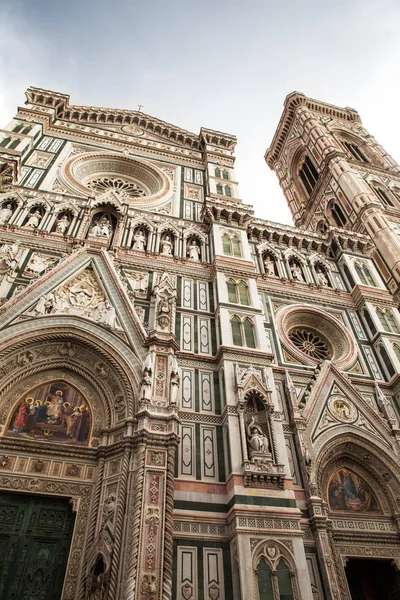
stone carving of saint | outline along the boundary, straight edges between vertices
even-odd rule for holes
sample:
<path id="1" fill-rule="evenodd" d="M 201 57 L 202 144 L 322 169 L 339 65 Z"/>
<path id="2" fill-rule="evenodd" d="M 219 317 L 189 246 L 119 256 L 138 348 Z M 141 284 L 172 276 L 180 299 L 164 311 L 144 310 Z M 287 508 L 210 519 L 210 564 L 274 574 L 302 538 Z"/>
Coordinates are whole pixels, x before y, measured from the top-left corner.
<path id="1" fill-rule="evenodd" d="M 170 302 L 169 298 L 163 297 L 160 300 L 158 305 L 157 318 L 158 323 L 161 329 L 165 329 L 170 325 L 171 309 Z"/>
<path id="2" fill-rule="evenodd" d="M 165 235 L 167 236 L 163 239 L 161 246 L 161 254 L 165 256 L 172 256 L 172 250 L 173 246 L 169 235 Z"/>
<path id="3" fill-rule="evenodd" d="M 62 218 L 58 220 L 56 227 L 56 232 L 59 233 L 64 234 L 67 230 L 70 224 L 70 220 L 69 220 L 67 215 L 65 213 Z"/>
<path id="4" fill-rule="evenodd" d="M 253 451 L 263 453 L 269 453 L 269 442 L 267 437 L 264 433 L 260 425 L 256 421 L 254 416 L 253 416 L 247 428 L 247 434 L 249 446 Z"/>
<path id="5" fill-rule="evenodd" d="M 148 353 L 143 364 L 141 386 L 140 399 L 146 401 L 144 402 L 149 403 L 151 399 L 152 389 L 152 366 L 151 357 L 150 353 Z"/>
<path id="6" fill-rule="evenodd" d="M 98 237 L 110 237 L 112 230 L 112 226 L 110 221 L 107 216 L 104 215 L 93 225 L 90 231 L 90 235 Z"/>
<path id="7" fill-rule="evenodd" d="M 170 391 L 170 405 L 178 405 L 178 397 L 180 382 L 179 370 L 176 358 L 174 357 L 173 363 L 171 368 Z"/>
<path id="8" fill-rule="evenodd" d="M 266 275 L 274 277 L 276 276 L 275 269 L 274 261 L 271 257 L 271 256 L 267 254 L 264 260 L 264 264 L 265 270 Z"/>
<path id="9" fill-rule="evenodd" d="M 34 229 L 38 228 L 39 225 L 41 220 L 42 216 L 39 210 L 35 210 L 35 212 L 30 214 L 25 226 Z"/>
<path id="10" fill-rule="evenodd" d="M 40 315 L 50 314 L 53 311 L 55 303 L 55 298 L 54 293 L 50 292 L 40 297 L 38 302 L 35 308 L 35 312 Z"/>
<path id="11" fill-rule="evenodd" d="M 291 266 L 291 270 L 292 276 L 295 281 L 304 282 L 304 279 L 301 268 L 297 263 L 293 263 Z"/>
<path id="12" fill-rule="evenodd" d="M 0 209 L 0 225 L 7 224 L 11 217 L 13 213 L 12 206 L 11 204 L 7 204 L 6 206 Z"/>
<path id="13" fill-rule="evenodd" d="M 142 230 L 140 228 L 135 235 L 134 238 L 134 242 L 133 249 L 135 249 L 141 251 L 145 251 L 146 243 L 146 238 Z"/>
<path id="14" fill-rule="evenodd" d="M 327 277 L 323 271 L 321 270 L 317 270 L 317 278 L 318 284 L 322 287 L 329 287 L 329 281 Z"/>
<path id="15" fill-rule="evenodd" d="M 104 600 L 105 596 L 106 587 L 104 579 L 104 573 L 100 573 L 95 579 L 91 586 L 91 590 L 89 593 L 88 600 Z"/>
<path id="16" fill-rule="evenodd" d="M 194 261 L 198 262 L 200 260 L 200 256 L 201 250 L 199 246 L 197 241 L 194 239 L 189 246 L 189 258 Z"/>

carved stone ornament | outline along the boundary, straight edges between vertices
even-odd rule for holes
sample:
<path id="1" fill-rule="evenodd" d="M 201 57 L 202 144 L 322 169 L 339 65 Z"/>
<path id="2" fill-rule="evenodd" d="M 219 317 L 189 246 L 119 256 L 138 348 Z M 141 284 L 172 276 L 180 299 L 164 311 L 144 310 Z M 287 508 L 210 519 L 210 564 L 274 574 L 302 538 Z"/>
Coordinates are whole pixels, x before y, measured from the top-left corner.
<path id="1" fill-rule="evenodd" d="M 182 585 L 181 589 L 181 593 L 182 597 L 186 600 L 190 600 L 193 596 L 193 587 L 188 583 L 186 583 Z"/>
<path id="2" fill-rule="evenodd" d="M 36 315 L 57 314 L 67 314 L 81 316 L 88 318 L 107 326 L 112 329 L 120 328 L 117 321 L 116 312 L 114 308 L 105 296 L 100 287 L 94 274 L 91 270 L 87 269 L 57 289 L 42 296 L 30 314 Z"/>
<path id="3" fill-rule="evenodd" d="M 357 409 L 352 402 L 348 399 L 340 395 L 332 395 L 329 399 L 328 404 L 329 410 L 332 416 L 336 419 L 344 423 L 353 423 L 357 419 L 358 413 Z"/>
<path id="4" fill-rule="evenodd" d="M 214 584 L 213 585 L 212 584 L 208 590 L 208 593 L 210 600 L 218 600 L 218 599 L 220 596 L 220 592 L 218 587 Z"/>

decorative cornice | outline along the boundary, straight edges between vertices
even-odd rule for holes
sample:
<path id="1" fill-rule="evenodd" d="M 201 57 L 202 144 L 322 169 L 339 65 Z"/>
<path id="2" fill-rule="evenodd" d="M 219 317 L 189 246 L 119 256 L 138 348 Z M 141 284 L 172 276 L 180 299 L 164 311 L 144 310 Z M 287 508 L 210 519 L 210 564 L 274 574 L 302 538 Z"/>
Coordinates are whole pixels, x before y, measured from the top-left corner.
<path id="1" fill-rule="evenodd" d="M 140 111 L 73 105 L 69 103 L 70 95 L 34 87 L 30 87 L 26 92 L 27 103 L 54 109 L 54 117 L 68 121 L 75 121 L 79 123 L 110 124 L 128 125 L 133 124 L 149 132 L 168 139 L 174 142 L 200 150 L 205 143 L 225 148 L 233 151 L 236 144 L 236 137 L 231 135 L 209 129 L 202 128 L 198 135 L 146 114 Z"/>

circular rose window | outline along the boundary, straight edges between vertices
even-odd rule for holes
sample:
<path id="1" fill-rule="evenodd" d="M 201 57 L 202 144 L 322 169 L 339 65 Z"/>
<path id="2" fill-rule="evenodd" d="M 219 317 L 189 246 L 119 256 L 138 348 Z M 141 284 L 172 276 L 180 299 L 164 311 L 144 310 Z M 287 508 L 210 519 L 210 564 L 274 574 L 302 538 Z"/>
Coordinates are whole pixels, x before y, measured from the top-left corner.
<path id="1" fill-rule="evenodd" d="M 348 331 L 339 319 L 316 307 L 296 304 L 280 308 L 276 313 L 277 325 L 283 348 L 292 355 L 295 360 L 306 365 L 314 365 L 324 360 L 330 360 L 342 369 L 349 368 L 355 362 L 357 355 L 356 347 L 352 338 Z"/>
<path id="2" fill-rule="evenodd" d="M 129 157 L 102 153 L 89 153 L 73 157 L 66 164 L 61 174 L 61 180 L 74 194 L 99 196 L 108 192 L 113 192 L 121 202 L 126 201 L 140 208 L 161 207 L 170 200 L 173 192 L 173 187 L 171 182 L 164 172 L 152 163 Z"/>

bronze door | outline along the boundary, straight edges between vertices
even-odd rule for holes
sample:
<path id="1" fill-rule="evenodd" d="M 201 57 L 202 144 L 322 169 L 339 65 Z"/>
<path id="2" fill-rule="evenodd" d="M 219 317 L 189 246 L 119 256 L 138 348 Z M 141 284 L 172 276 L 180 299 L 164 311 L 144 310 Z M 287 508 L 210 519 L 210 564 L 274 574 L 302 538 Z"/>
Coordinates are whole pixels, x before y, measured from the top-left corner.
<path id="1" fill-rule="evenodd" d="M 74 516 L 68 500 L 50 497 L 0 493 L 0 600 L 60 600 L 74 524 Z"/>

